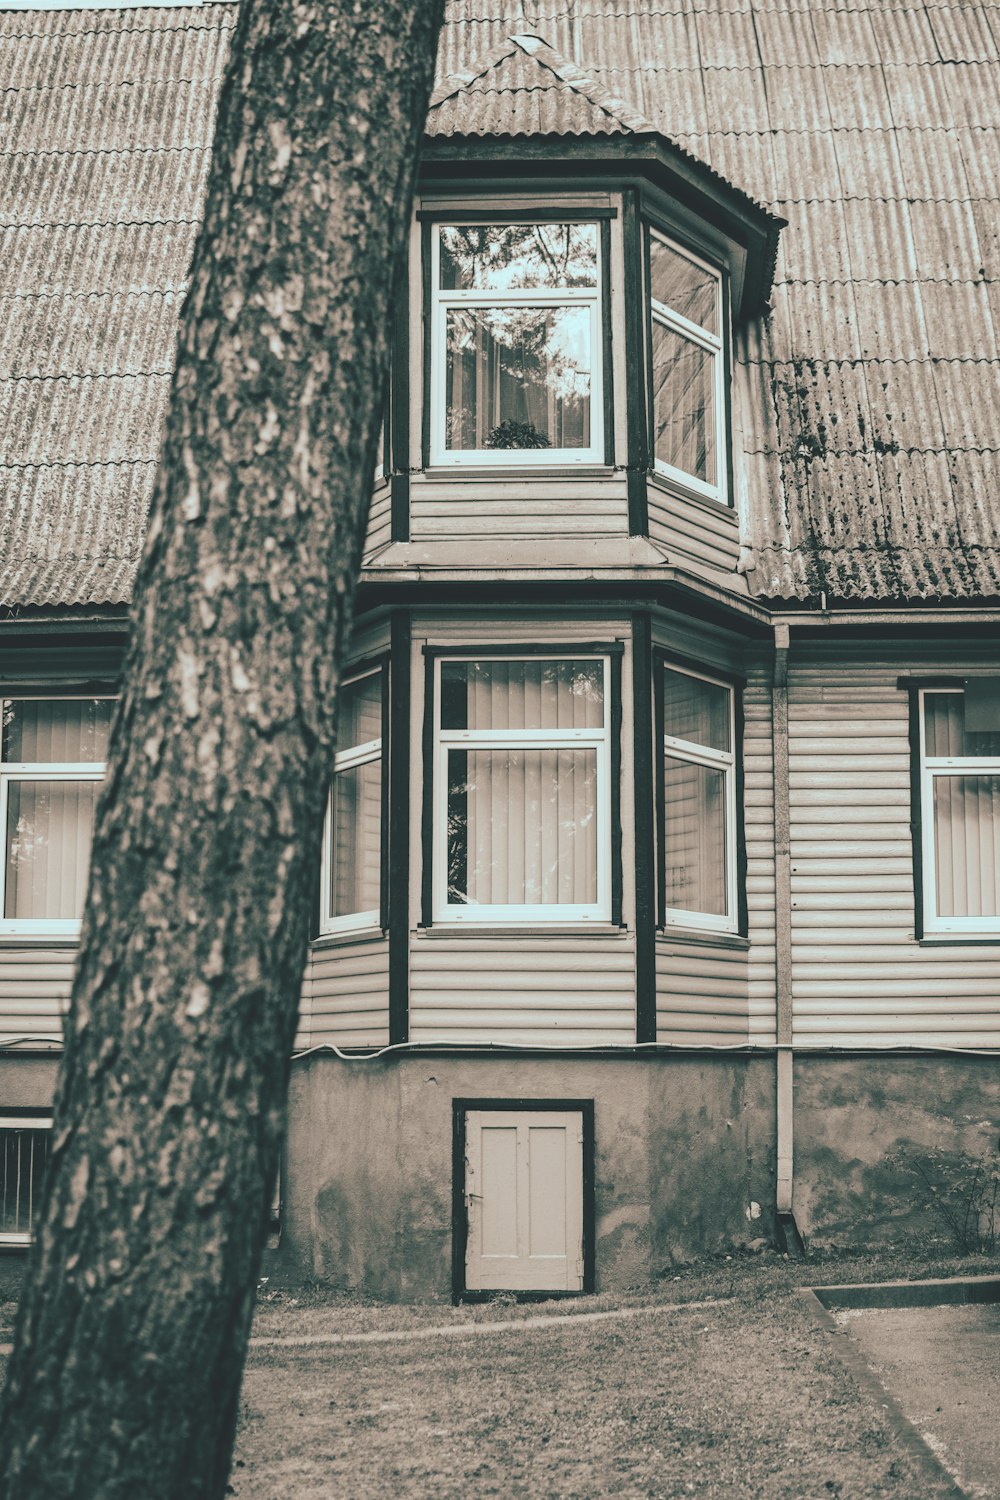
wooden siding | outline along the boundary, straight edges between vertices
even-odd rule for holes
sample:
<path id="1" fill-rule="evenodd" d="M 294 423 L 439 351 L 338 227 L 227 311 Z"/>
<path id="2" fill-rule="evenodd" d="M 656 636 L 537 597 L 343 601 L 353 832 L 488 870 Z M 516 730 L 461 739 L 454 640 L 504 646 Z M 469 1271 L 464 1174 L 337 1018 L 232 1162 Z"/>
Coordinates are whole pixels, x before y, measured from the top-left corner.
<path id="1" fill-rule="evenodd" d="M 304 996 L 303 1024 L 308 1013 L 308 1033 L 297 1038 L 297 1048 L 331 1043 L 339 1047 L 377 1047 L 389 1044 L 388 939 L 380 935 L 337 944 L 313 945 L 307 970 L 307 992 Z"/>
<path id="2" fill-rule="evenodd" d="M 715 944 L 692 943 L 659 933 L 656 943 L 656 1038 L 659 1043 L 691 1046 L 747 1043 L 748 1038 L 747 950 Z"/>
<path id="3" fill-rule="evenodd" d="M 373 492 L 370 504 L 363 554 L 363 563 L 373 553 L 391 541 L 391 495 L 390 486 L 386 483 L 380 483 Z"/>
<path id="4" fill-rule="evenodd" d="M 1000 1045 L 1000 945 L 916 943 L 910 824 L 908 693 L 896 684 L 900 673 L 963 673 L 989 660 L 983 649 L 886 648 L 838 643 L 793 649 L 789 680 L 789 727 L 792 881 L 794 1040 L 799 1045 L 980 1047 Z"/>
<path id="5" fill-rule="evenodd" d="M 649 538 L 665 550 L 671 563 L 682 567 L 709 568 L 733 575 L 732 582 L 736 582 L 736 569 L 739 553 L 739 529 L 735 511 L 717 503 L 682 497 L 650 481 L 648 488 Z"/>
<path id="6" fill-rule="evenodd" d="M 776 1035 L 775 994 L 775 911 L 774 790 L 772 753 L 771 672 L 769 658 L 748 663 L 744 697 L 744 824 L 747 860 L 746 880 L 749 948 L 748 959 L 748 1033 L 750 1042 L 762 1044 L 774 1043 Z"/>
<path id="7" fill-rule="evenodd" d="M 410 534 L 412 541 L 451 540 L 462 537 L 487 539 L 616 536 L 628 536 L 628 515 L 626 485 L 622 474 L 599 477 L 564 475 L 541 478 L 511 476 L 478 477 L 471 471 L 443 479 L 413 478 L 410 491 Z"/>
<path id="8" fill-rule="evenodd" d="M 410 951 L 410 1039 L 415 1042 L 541 1044 L 572 1046 L 632 1045 L 635 1040 L 634 940 L 632 934 L 554 934 L 530 936 L 494 933 L 487 935 L 412 936 Z"/>
<path id="9" fill-rule="evenodd" d="M 63 1037 L 62 1018 L 68 1004 L 76 956 L 76 947 L 55 947 L 49 946 L 20 947 L 11 945 L 0 946 L 0 1047 L 13 1044 L 19 1039 L 28 1037 L 61 1046 Z"/>

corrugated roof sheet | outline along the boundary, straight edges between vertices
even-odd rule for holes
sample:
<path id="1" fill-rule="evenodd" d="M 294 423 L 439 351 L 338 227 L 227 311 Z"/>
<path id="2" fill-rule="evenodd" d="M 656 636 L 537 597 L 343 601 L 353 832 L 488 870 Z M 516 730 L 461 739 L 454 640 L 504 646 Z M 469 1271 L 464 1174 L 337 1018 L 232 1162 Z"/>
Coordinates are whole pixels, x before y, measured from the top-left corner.
<path id="1" fill-rule="evenodd" d="M 775 598 L 997 598 L 1000 585 L 1000 3 L 903 0 L 537 0 L 451 0 L 439 58 L 440 88 L 429 128 L 435 133 L 659 131 L 785 219 L 771 316 L 737 332 L 734 377 L 735 474 L 743 528 L 742 564 L 754 593 Z M 0 106 L 0 603 L 123 602 L 136 568 L 173 354 L 173 330 L 203 195 L 215 98 L 236 9 L 228 3 L 186 8 L 0 12 L 0 69 L 9 83 Z"/>

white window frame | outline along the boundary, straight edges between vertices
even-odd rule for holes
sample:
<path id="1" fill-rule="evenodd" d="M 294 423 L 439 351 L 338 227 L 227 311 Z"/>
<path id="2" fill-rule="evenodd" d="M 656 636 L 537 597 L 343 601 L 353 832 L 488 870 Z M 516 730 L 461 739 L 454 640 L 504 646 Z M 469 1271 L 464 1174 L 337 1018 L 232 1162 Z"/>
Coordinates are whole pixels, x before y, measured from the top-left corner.
<path id="1" fill-rule="evenodd" d="M 943 686 L 919 689 L 919 728 L 921 852 L 923 931 L 929 936 L 1000 936 L 1000 917 L 976 916 L 942 917 L 937 914 L 937 896 L 934 837 L 934 781 L 940 777 L 962 775 L 971 776 L 1000 775 L 1000 756 L 930 757 L 926 751 L 925 698 L 929 695 L 953 694 L 964 698 L 963 688 Z"/>
<path id="2" fill-rule="evenodd" d="M 563 650 L 526 655 L 470 650 L 467 654 L 436 657 L 434 667 L 434 727 L 432 811 L 432 919 L 435 923 L 540 925 L 611 921 L 611 656 Z M 583 748 L 596 750 L 597 772 L 596 803 L 596 851 L 597 899 L 594 903 L 509 905 L 448 903 L 447 805 L 448 801 L 447 755 L 450 749 L 526 749 L 534 747 L 549 749 Z M 542 729 L 444 730 L 441 726 L 441 667 L 464 662 L 509 661 L 539 663 L 559 660 L 603 662 L 604 728 L 561 730 Z"/>
<path id="3" fill-rule="evenodd" d="M 7 849 L 6 845 L 9 789 L 12 782 L 73 782 L 86 781 L 103 782 L 107 762 L 61 763 L 15 763 L 0 760 L 0 937 L 42 936 L 63 937 L 79 937 L 83 919 L 22 919 L 5 917 Z M 47 694 L 26 694 L 8 690 L 0 692 L 0 718 L 8 702 L 115 701 L 117 695 L 104 693 L 84 694 L 59 693 Z"/>
<path id="4" fill-rule="evenodd" d="M 710 932 L 737 933 L 739 926 L 737 865 L 738 861 L 737 793 L 736 690 L 731 682 L 678 664 L 667 658 L 660 658 L 658 671 L 667 670 L 724 689 L 728 695 L 730 751 L 724 752 L 671 735 L 667 731 L 666 707 L 664 703 L 664 728 L 660 776 L 665 777 L 666 757 L 724 772 L 725 802 L 726 915 L 702 913 L 665 904 L 665 927 Z M 667 849 L 663 849 L 660 862 L 661 874 L 666 891 Z"/>
<path id="5" fill-rule="evenodd" d="M 656 239 L 672 251 L 714 278 L 716 285 L 716 317 L 719 330 L 718 335 L 693 322 L 653 297 L 651 284 L 647 291 L 651 320 L 694 343 L 713 356 L 714 378 L 712 385 L 715 402 L 716 466 L 716 483 L 712 485 L 685 471 L 674 467 L 656 456 L 655 401 L 651 383 L 649 400 L 650 422 L 650 451 L 654 471 L 675 485 L 696 495 L 728 505 L 728 447 L 724 333 L 726 328 L 723 275 L 719 268 L 671 238 L 651 223 L 648 228 L 651 241 Z M 650 373 L 652 377 L 652 328 L 650 334 Z"/>
<path id="6" fill-rule="evenodd" d="M 335 779 L 338 774 L 375 761 L 382 762 L 385 733 L 383 692 L 382 697 L 382 733 L 379 737 L 336 752 L 324 820 L 321 868 L 321 898 L 319 934 L 323 936 L 340 933 L 367 931 L 381 927 L 381 907 L 359 913 L 349 913 L 336 917 L 329 916 L 332 900 L 332 878 L 331 839 L 334 802 Z M 371 677 L 378 677 L 381 690 L 384 667 L 377 665 L 358 673 L 346 672 L 340 687 L 352 686 Z M 380 822 L 380 863 L 384 855 L 384 831 Z M 381 767 L 382 777 L 387 773 L 384 762 Z"/>
<path id="7" fill-rule="evenodd" d="M 430 311 L 430 463 L 432 467 L 476 466 L 481 467 L 526 467 L 604 464 L 605 456 L 603 377 L 604 354 L 602 312 L 603 259 L 600 221 L 581 214 L 568 213 L 566 219 L 537 221 L 546 224 L 593 224 L 596 233 L 597 255 L 594 286 L 562 289 L 519 288 L 504 292 L 477 289 L 447 290 L 440 287 L 440 228 L 463 225 L 461 211 L 431 226 Z M 446 443 L 447 312 L 461 307 L 486 308 L 502 306 L 545 307 L 589 306 L 592 357 L 590 403 L 591 444 L 589 448 L 479 449 L 450 450 Z M 521 217 L 513 218 L 500 213 L 488 222 L 500 226 L 534 221 Z"/>
<path id="8" fill-rule="evenodd" d="M 13 1115 L 0 1112 L 0 1130 L 43 1130 L 51 1132 L 52 1126 L 51 1114 L 40 1113 L 28 1115 Z M 16 1232 L 0 1231 L 0 1247 L 29 1246 L 32 1240 L 32 1233 L 30 1229 Z M 3 1184 L 0 1182 L 0 1198 L 3 1192 Z M 30 1216 L 34 1220 L 33 1203 Z"/>

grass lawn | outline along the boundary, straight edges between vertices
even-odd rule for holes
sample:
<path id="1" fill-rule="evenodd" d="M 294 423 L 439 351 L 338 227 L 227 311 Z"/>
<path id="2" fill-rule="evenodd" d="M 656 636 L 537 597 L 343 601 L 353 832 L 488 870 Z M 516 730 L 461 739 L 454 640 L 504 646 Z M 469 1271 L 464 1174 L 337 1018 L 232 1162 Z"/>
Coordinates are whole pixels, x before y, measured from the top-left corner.
<path id="1" fill-rule="evenodd" d="M 895 1437 L 877 1401 L 857 1388 L 837 1356 L 839 1337 L 823 1331 L 793 1292 L 795 1284 L 997 1272 L 998 1261 L 933 1259 L 891 1253 L 790 1263 L 773 1254 L 707 1262 L 626 1295 L 587 1298 L 573 1304 L 389 1307 L 336 1298 L 325 1292 L 263 1292 L 244 1382 L 239 1437 L 229 1493 L 241 1500 L 317 1500 L 410 1497 L 700 1497 L 704 1500 L 933 1500 L 950 1492 L 927 1479 Z M 412 1336 L 439 1326 L 524 1322 L 541 1317 L 552 1323 L 456 1337 Z M 309 1345 L 290 1341 L 367 1333 L 401 1335 L 384 1341 Z M 564 1322 L 562 1314 L 626 1311 L 603 1321 Z"/>

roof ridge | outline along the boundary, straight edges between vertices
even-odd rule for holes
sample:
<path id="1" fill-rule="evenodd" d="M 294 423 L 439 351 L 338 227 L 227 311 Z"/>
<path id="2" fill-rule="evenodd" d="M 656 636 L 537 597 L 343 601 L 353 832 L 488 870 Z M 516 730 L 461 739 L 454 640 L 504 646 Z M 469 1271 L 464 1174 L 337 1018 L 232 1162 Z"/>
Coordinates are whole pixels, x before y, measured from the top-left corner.
<path id="1" fill-rule="evenodd" d="M 515 41 L 509 36 L 505 41 L 483 53 L 466 67 L 448 75 L 444 80 L 433 92 L 430 100 L 429 109 L 434 109 L 488 72 L 516 50 Z"/>
<path id="2" fill-rule="evenodd" d="M 557 78 L 582 95 L 631 133 L 657 133 L 656 128 L 649 119 L 620 96 L 611 92 L 583 69 L 568 60 L 542 37 L 532 33 L 516 33 L 509 38 L 520 50 L 551 71 Z"/>

